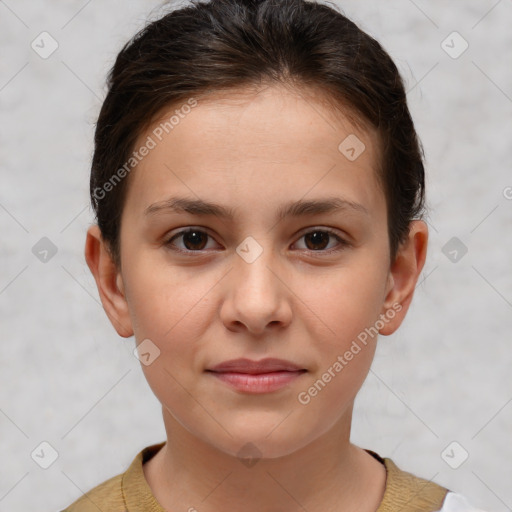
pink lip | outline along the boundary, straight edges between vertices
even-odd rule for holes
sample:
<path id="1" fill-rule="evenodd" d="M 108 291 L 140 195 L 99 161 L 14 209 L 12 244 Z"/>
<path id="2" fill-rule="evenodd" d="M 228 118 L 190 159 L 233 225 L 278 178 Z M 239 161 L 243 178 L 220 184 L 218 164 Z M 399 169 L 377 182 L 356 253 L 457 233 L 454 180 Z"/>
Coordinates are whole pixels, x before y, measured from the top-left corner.
<path id="1" fill-rule="evenodd" d="M 258 361 L 254 361 L 246 359 L 238 359 L 226 361 L 207 370 L 217 378 L 238 390 L 248 393 L 266 393 L 278 390 L 291 382 L 307 371 L 299 366 L 289 361 L 272 358 L 268 358 Z"/>
<path id="2" fill-rule="evenodd" d="M 208 369 L 208 370 L 216 372 L 231 372 L 251 374 L 258 374 L 283 371 L 288 371 L 293 372 L 303 370 L 305 370 L 296 364 L 286 360 L 271 358 L 266 358 L 259 361 L 255 361 L 243 358 L 240 358 L 226 361 Z"/>

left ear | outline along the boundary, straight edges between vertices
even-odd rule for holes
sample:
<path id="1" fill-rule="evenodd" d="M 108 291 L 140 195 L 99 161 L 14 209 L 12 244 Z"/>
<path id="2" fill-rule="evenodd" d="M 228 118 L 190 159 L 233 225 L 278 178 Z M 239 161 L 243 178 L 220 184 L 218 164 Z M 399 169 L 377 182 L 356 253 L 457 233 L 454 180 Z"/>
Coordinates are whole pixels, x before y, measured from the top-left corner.
<path id="1" fill-rule="evenodd" d="M 423 268 L 426 258 L 428 239 L 428 228 L 425 222 L 420 220 L 411 221 L 408 237 L 399 247 L 395 260 L 390 267 L 387 292 L 382 311 L 386 318 L 385 326 L 378 331 L 383 335 L 389 335 L 396 331 L 405 317 L 411 302 L 419 276 Z"/>

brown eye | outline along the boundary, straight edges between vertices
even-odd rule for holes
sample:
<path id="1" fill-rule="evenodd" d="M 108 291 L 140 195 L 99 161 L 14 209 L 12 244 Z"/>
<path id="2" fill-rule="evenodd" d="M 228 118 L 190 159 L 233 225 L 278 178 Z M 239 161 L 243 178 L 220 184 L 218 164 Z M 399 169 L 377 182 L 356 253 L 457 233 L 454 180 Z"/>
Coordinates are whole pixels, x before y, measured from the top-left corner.
<path id="1" fill-rule="evenodd" d="M 310 250 L 320 250 L 325 249 L 329 242 L 330 234 L 326 232 L 322 231 L 314 231 L 305 235 L 306 246 Z"/>
<path id="2" fill-rule="evenodd" d="M 300 238 L 305 240 L 305 248 L 307 251 L 314 252 L 328 253 L 343 249 L 350 244 L 347 241 L 343 239 L 333 231 L 329 229 L 315 229 L 306 233 Z M 328 248 L 331 239 L 338 242 L 338 247 L 334 246 L 334 249 L 332 246 Z"/>
<path id="3" fill-rule="evenodd" d="M 209 236 L 205 231 L 193 228 L 189 228 L 189 229 L 181 231 L 168 240 L 165 244 L 175 250 L 183 252 L 191 252 L 202 251 L 206 246 Z M 173 242 L 181 237 L 183 247 L 175 247 Z"/>

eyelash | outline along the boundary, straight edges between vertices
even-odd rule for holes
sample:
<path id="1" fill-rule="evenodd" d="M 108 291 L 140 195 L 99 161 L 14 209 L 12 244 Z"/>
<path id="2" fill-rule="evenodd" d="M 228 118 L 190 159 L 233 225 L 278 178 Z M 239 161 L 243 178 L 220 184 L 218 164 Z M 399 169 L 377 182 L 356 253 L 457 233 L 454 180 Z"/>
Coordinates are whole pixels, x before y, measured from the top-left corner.
<path id="1" fill-rule="evenodd" d="M 308 252 L 316 256 L 318 253 L 323 254 L 329 254 L 340 251 L 351 245 L 349 242 L 339 236 L 334 230 L 327 228 L 314 228 L 300 235 L 299 240 L 308 234 L 317 232 L 326 233 L 333 237 L 338 241 L 339 245 L 337 248 L 326 250 L 310 250 L 304 249 Z M 175 239 L 181 237 L 186 234 L 192 232 L 196 232 L 207 235 L 208 237 L 213 238 L 205 231 L 201 229 L 190 227 L 176 233 L 163 244 L 173 251 L 184 254 L 202 253 L 205 250 L 186 250 L 174 247 L 172 243 Z"/>

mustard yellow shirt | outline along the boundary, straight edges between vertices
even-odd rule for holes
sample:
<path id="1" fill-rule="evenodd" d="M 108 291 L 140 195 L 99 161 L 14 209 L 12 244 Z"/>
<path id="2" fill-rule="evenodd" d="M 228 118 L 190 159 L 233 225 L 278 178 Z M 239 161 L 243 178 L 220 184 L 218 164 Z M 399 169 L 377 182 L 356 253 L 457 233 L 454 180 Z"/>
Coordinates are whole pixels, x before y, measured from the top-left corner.
<path id="1" fill-rule="evenodd" d="M 131 512 L 166 512 L 164 508 L 157 502 L 145 478 L 143 470 L 143 464 L 156 454 L 166 442 L 162 442 L 147 447 L 140 451 L 126 471 L 103 482 L 79 498 L 62 512 Z M 401 470 L 388 458 L 382 458 L 376 453 L 370 450 L 365 450 L 385 466 L 387 476 L 384 496 L 376 512 L 435 512 L 440 510 L 448 490 L 432 482 L 423 479 Z"/>

